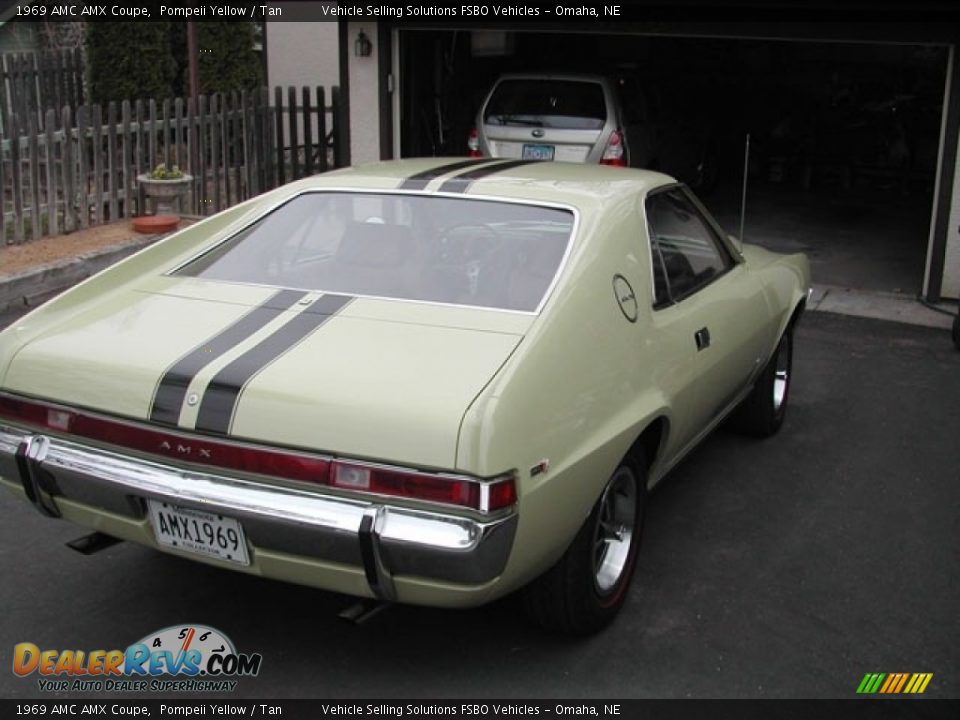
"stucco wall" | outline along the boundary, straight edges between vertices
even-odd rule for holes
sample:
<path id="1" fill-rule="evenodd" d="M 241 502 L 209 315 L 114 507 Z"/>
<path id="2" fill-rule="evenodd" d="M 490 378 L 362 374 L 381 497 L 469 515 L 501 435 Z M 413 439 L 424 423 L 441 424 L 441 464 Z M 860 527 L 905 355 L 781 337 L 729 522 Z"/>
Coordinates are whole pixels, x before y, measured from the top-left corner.
<path id="1" fill-rule="evenodd" d="M 267 27 L 267 53 L 268 83 L 271 88 L 278 86 L 322 86 L 327 89 L 339 84 L 339 59 L 337 22 L 270 22 Z M 278 3 L 282 9 L 287 3 Z"/>
<path id="2" fill-rule="evenodd" d="M 350 22 L 347 35 L 350 46 L 347 53 L 349 65 L 351 148 L 351 162 L 355 165 L 380 160 L 378 59 L 377 54 L 378 28 L 376 22 Z M 357 58 L 353 51 L 353 45 L 361 29 L 373 45 L 373 52 L 369 57 Z"/>

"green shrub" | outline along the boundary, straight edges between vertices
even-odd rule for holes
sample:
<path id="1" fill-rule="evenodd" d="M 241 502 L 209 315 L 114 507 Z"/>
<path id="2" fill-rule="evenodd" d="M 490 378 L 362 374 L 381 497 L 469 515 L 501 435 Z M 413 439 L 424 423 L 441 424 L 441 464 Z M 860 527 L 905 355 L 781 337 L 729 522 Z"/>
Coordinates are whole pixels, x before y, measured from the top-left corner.
<path id="1" fill-rule="evenodd" d="M 174 86 L 177 73 L 177 63 L 171 51 L 171 22 L 89 22 L 87 26 L 86 41 L 90 87 L 93 102 L 102 103 L 113 101 L 173 97 L 180 88 Z"/>
<path id="2" fill-rule="evenodd" d="M 165 99 L 189 94 L 185 22 L 150 22 L 122 23 L 106 22 L 87 23 L 86 40 L 90 86 L 93 102 L 102 103 L 127 99 Z M 196 22 L 200 93 L 223 92 L 255 88 L 262 85 L 264 75 L 260 56 L 254 49 L 256 28 L 254 22 Z"/>
<path id="3" fill-rule="evenodd" d="M 180 166 L 174 165 L 169 169 L 165 163 L 160 163 L 150 172 L 150 177 L 154 179 L 165 180 L 170 180 L 183 178 L 185 176 L 179 167 Z"/>
<path id="4" fill-rule="evenodd" d="M 260 87 L 263 81 L 263 71 L 260 57 L 254 49 L 255 27 L 254 22 L 201 22 L 196 24 L 199 54 L 198 71 L 201 93 L 223 92 Z"/>

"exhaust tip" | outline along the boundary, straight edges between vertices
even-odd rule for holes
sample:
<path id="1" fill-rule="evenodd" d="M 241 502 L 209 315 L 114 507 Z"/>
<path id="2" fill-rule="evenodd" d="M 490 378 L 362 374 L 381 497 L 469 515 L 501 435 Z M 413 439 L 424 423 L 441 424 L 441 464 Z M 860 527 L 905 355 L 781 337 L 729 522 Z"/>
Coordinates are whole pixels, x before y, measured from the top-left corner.
<path id="1" fill-rule="evenodd" d="M 98 532 L 93 533 L 80 537 L 70 542 L 66 543 L 67 547 L 84 555 L 91 555 L 121 542 L 121 539 Z"/>

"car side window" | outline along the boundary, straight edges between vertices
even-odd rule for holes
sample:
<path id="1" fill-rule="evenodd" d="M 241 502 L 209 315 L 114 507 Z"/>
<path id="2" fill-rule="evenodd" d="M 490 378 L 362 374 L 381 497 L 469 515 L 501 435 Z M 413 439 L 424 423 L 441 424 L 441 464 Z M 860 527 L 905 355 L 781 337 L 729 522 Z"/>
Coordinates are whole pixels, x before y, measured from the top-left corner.
<path id="1" fill-rule="evenodd" d="M 689 197 L 679 187 L 649 195 L 646 201 L 646 211 L 653 263 L 653 271 L 655 306 L 660 306 L 670 301 L 676 302 L 692 294 L 726 271 L 734 263 L 728 252 Z M 669 299 L 661 298 L 661 282 Z M 658 281 L 658 274 L 664 279 Z"/>
<path id="2" fill-rule="evenodd" d="M 651 259 L 653 280 L 654 296 L 654 308 L 657 309 L 669 305 L 671 301 L 663 259 L 659 248 L 651 237 Z"/>

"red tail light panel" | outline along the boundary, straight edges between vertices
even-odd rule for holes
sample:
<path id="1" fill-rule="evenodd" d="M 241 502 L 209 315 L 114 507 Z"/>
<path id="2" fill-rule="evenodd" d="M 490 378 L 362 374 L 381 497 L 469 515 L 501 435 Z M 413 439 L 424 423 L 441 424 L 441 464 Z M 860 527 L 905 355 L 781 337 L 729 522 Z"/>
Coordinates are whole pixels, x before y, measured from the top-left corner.
<path id="1" fill-rule="evenodd" d="M 45 429 L 162 457 L 224 469 L 299 481 L 361 493 L 403 498 L 491 512 L 512 506 L 517 500 L 515 477 L 510 474 L 490 480 L 448 474 L 430 473 L 235 442 L 228 442 L 116 420 L 95 414 L 4 395 L 0 395 L 0 417 Z"/>

